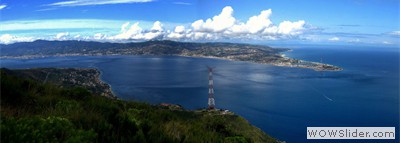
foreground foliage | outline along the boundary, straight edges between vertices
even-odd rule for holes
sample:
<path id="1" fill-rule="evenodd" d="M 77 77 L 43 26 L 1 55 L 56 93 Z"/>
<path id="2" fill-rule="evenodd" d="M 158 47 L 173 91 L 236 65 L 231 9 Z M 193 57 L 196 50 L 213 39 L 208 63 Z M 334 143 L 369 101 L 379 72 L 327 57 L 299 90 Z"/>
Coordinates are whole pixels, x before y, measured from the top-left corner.
<path id="1" fill-rule="evenodd" d="M 211 114 L 205 111 L 172 110 L 158 106 L 149 105 L 144 103 L 115 100 L 104 97 L 92 95 L 88 90 L 78 87 L 65 89 L 56 86 L 50 83 L 43 84 L 33 80 L 17 77 L 14 70 L 1 69 L 1 126 L 1 142 L 138 142 L 142 143 L 151 142 L 218 142 L 235 143 L 258 142 L 276 142 L 276 140 L 267 135 L 257 128 L 251 125 L 244 119 L 236 115 L 225 115 Z"/>

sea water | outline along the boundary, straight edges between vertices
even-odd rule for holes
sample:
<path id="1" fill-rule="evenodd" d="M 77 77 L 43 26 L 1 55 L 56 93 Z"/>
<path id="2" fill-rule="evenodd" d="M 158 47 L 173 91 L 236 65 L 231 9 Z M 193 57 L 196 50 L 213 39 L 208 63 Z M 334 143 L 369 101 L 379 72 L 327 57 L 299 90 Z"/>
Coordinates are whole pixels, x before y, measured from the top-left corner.
<path id="1" fill-rule="evenodd" d="M 31 59 L 1 59 L 1 67 L 12 68 L 65 67 L 98 68 L 102 73 L 102 80 L 110 84 L 114 93 L 121 99 L 147 102 L 152 104 L 165 103 L 179 104 L 188 109 L 197 109 L 207 107 L 208 89 L 208 75 L 207 66 L 214 67 L 214 84 L 216 107 L 232 111 L 250 121 L 251 123 L 277 139 L 289 142 L 332 142 L 328 140 L 306 140 L 306 127 L 396 127 L 396 140 L 340 140 L 340 142 L 398 142 L 399 134 L 399 48 L 340 46 L 302 46 L 300 47 L 292 47 L 293 51 L 284 53 L 286 56 L 304 60 L 328 63 L 344 68 L 344 71 L 330 72 L 321 72 L 300 68 L 280 67 L 263 64 L 257 64 L 246 62 L 238 62 L 215 59 L 196 58 L 172 56 L 95 56 L 51 57 Z"/>

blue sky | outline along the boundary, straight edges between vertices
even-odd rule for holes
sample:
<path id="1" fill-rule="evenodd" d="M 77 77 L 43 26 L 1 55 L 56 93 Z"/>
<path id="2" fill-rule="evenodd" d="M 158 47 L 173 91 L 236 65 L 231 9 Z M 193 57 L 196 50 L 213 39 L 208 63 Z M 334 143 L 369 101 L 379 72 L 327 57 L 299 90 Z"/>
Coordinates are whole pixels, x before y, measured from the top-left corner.
<path id="1" fill-rule="evenodd" d="M 38 39 L 55 40 L 86 40 L 122 42 L 131 41 L 141 41 L 157 39 L 164 39 L 182 41 L 217 41 L 259 43 L 281 43 L 288 44 L 293 43 L 316 44 L 351 44 L 400 46 L 400 28 L 400 2 L 396 0 L 307 0 L 300 1 L 282 0 L 194 0 L 189 1 L 177 0 L 42 0 L 38 1 L 0 0 L 0 43 L 10 43 L 24 41 L 30 41 Z"/>

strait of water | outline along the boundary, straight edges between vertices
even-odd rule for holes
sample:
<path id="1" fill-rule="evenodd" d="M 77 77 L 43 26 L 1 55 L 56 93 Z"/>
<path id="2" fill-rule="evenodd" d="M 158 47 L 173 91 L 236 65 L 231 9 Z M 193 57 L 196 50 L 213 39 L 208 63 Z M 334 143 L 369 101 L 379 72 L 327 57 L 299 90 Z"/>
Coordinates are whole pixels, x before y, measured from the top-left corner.
<path id="1" fill-rule="evenodd" d="M 294 47 L 292 52 L 284 52 L 287 56 L 300 59 L 314 61 L 321 61 L 342 67 L 344 71 L 334 72 L 319 72 L 308 69 L 283 67 L 279 67 L 268 65 L 212 59 L 169 56 L 101 56 L 51 57 L 32 59 L 1 59 L 1 67 L 12 68 L 61 67 L 71 67 L 98 68 L 102 73 L 102 79 L 111 85 L 114 92 L 120 99 L 142 101 L 154 104 L 163 103 L 179 104 L 188 109 L 195 109 L 207 107 L 208 87 L 208 72 L 206 66 L 215 67 L 214 78 L 215 98 L 217 108 L 228 109 L 242 116 L 273 137 L 289 142 L 329 142 L 333 140 L 306 140 L 306 127 L 396 127 L 396 140 L 335 140 L 342 142 L 399 142 L 399 48 L 336 46 L 305 46 L 303 47 Z"/>

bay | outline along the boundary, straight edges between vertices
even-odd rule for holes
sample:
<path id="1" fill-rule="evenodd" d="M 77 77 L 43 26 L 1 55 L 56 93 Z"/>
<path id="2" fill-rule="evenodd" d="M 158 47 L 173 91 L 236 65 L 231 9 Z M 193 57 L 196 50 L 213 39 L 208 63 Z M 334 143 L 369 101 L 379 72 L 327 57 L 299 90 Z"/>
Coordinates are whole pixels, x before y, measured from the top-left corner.
<path id="1" fill-rule="evenodd" d="M 387 126 L 396 127 L 396 133 L 399 133 L 399 48 L 341 46 L 302 46 L 293 48 L 292 52 L 283 53 L 290 57 L 319 62 L 322 57 L 322 62 L 340 66 L 345 70 L 337 72 L 319 72 L 308 69 L 273 66 L 269 65 L 213 59 L 170 56 L 85 56 L 63 57 L 51 57 L 31 59 L 1 59 L 0 67 L 13 68 L 64 67 L 98 68 L 102 73 L 101 78 L 112 86 L 113 92 L 121 99 L 147 102 L 152 104 L 165 103 L 179 104 L 188 109 L 198 109 L 207 107 L 208 87 L 208 75 L 207 66 L 215 67 L 214 80 L 215 98 L 217 108 L 228 109 L 242 116 L 261 129 L 272 136 L 288 142 L 329 142 L 329 140 L 306 140 L 306 127 L 318 126 L 355 127 Z M 364 140 L 351 140 L 351 142 L 368 142 Z M 388 142 L 384 140 L 374 140 L 374 142 Z"/>

